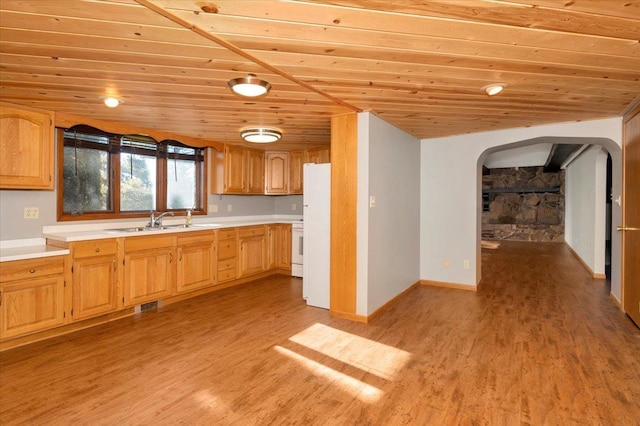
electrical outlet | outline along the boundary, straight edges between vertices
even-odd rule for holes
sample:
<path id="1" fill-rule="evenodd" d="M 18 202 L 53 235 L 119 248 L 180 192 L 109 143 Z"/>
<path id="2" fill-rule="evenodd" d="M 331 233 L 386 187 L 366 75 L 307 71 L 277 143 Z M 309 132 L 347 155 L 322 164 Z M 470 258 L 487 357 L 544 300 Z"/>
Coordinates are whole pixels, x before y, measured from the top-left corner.
<path id="1" fill-rule="evenodd" d="M 297 209 L 297 204 L 293 203 L 295 204 L 292 204 L 292 211 L 296 211 Z"/>
<path id="2" fill-rule="evenodd" d="M 463 268 L 465 269 L 469 269 L 470 265 L 469 260 L 463 260 Z"/>
<path id="3" fill-rule="evenodd" d="M 218 211 L 218 205 L 216 204 L 213 204 L 209 205 L 209 212 L 213 213 L 217 213 Z"/>
<path id="4" fill-rule="evenodd" d="M 24 208 L 24 218 L 31 219 L 35 219 L 39 218 L 39 208 L 37 207 L 26 207 L 28 208 Z"/>
<path id="5" fill-rule="evenodd" d="M 370 196 L 370 208 L 374 208 L 376 205 L 376 197 L 374 196 Z"/>
<path id="6" fill-rule="evenodd" d="M 444 261 L 444 265 L 447 269 L 450 265 L 450 261 L 447 257 Z"/>
<path id="7" fill-rule="evenodd" d="M 227 212 L 232 212 L 232 206 L 233 205 L 229 204 L 227 206 Z"/>

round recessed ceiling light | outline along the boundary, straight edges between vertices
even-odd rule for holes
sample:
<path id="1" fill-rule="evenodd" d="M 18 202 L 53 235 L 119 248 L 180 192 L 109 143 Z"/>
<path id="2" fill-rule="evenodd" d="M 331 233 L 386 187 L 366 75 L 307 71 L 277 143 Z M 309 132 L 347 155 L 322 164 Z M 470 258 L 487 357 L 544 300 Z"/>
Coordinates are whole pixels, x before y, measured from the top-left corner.
<path id="1" fill-rule="evenodd" d="M 248 128 L 241 130 L 241 135 L 243 139 L 247 142 L 256 143 L 272 143 L 278 141 L 282 136 L 281 131 L 272 128 L 258 127 L 253 128 Z"/>
<path id="2" fill-rule="evenodd" d="M 482 91 L 483 89 L 485 91 L 487 95 L 492 96 L 496 95 L 502 91 L 506 86 L 507 88 L 507 84 L 503 83 L 500 83 L 496 84 L 492 84 L 482 87 Z"/>
<path id="3" fill-rule="evenodd" d="M 228 81 L 228 88 L 240 96 L 249 97 L 259 97 L 267 94 L 272 86 L 266 81 L 259 79 L 253 74 L 248 74 L 247 77 L 236 78 Z"/>
<path id="4" fill-rule="evenodd" d="M 121 103 L 120 100 L 114 97 L 105 97 L 103 101 L 106 106 L 111 108 L 115 108 L 116 107 Z"/>

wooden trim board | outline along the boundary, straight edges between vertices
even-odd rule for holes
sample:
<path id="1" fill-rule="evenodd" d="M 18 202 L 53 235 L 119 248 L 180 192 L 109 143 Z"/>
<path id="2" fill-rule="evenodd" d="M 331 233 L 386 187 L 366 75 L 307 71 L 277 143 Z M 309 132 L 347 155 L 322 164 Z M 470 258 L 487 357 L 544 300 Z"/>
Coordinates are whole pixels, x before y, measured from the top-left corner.
<path id="1" fill-rule="evenodd" d="M 420 280 L 420 284 L 423 285 L 437 287 L 451 288 L 456 289 L 470 291 L 477 292 L 478 286 L 468 285 L 470 284 L 453 283 L 436 281 L 428 280 Z"/>
<path id="2" fill-rule="evenodd" d="M 598 273 L 594 273 L 593 271 L 581 257 L 569 244 L 565 242 L 565 244 L 573 255 L 583 266 L 589 273 L 594 279 L 606 279 L 606 275 L 604 274 Z"/>

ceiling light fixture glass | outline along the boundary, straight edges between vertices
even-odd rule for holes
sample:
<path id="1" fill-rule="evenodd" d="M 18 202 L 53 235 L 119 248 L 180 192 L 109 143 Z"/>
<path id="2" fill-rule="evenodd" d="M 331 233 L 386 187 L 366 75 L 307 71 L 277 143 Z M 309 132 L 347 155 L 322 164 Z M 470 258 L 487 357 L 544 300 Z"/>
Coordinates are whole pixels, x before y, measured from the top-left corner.
<path id="1" fill-rule="evenodd" d="M 119 106 L 120 102 L 120 100 L 114 97 L 105 97 L 103 101 L 106 106 L 112 108 Z"/>
<path id="2" fill-rule="evenodd" d="M 496 84 L 492 84 L 482 87 L 482 91 L 483 89 L 485 91 L 487 95 L 492 96 L 496 95 L 502 91 L 506 86 L 507 88 L 507 84 L 503 83 L 500 83 Z"/>
<path id="3" fill-rule="evenodd" d="M 271 128 L 259 127 L 254 128 L 248 128 L 241 130 L 241 135 L 243 139 L 247 142 L 256 143 L 272 143 L 278 141 L 282 136 L 281 131 Z"/>
<path id="4" fill-rule="evenodd" d="M 228 81 L 228 85 L 229 89 L 240 96 L 249 97 L 258 97 L 266 95 L 272 86 L 268 82 L 257 78 L 254 74 L 248 74 L 247 77 L 236 78 Z"/>

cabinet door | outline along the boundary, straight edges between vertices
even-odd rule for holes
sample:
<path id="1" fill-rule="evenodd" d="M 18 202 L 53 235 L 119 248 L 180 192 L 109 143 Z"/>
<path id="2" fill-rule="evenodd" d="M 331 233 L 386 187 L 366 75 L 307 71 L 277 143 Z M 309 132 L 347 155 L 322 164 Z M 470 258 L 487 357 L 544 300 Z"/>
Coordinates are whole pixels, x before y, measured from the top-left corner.
<path id="1" fill-rule="evenodd" d="M 240 245 L 239 276 L 242 277 L 262 272 L 266 269 L 265 249 L 266 241 L 265 234 L 249 237 L 243 237 L 239 239 Z"/>
<path id="2" fill-rule="evenodd" d="M 259 194 L 264 194 L 264 180 L 265 176 L 264 165 L 264 151 L 247 150 L 247 170 L 248 174 L 247 179 L 247 189 L 248 193 Z"/>
<path id="3" fill-rule="evenodd" d="M 265 158 L 265 194 L 288 194 L 289 176 L 289 154 L 285 152 L 267 152 Z"/>
<path id="4" fill-rule="evenodd" d="M 320 148 L 318 149 L 308 150 L 307 155 L 307 162 L 316 164 L 329 163 L 330 161 L 330 152 L 329 148 Z"/>
<path id="5" fill-rule="evenodd" d="M 73 303 L 72 316 L 74 320 L 78 320 L 92 317 L 116 311 L 118 307 L 117 305 L 116 266 L 116 255 L 100 256 L 76 259 L 73 264 Z"/>
<path id="6" fill-rule="evenodd" d="M 278 267 L 279 229 L 279 225 L 267 225 L 267 264 L 266 269 L 269 270 L 274 269 Z"/>
<path id="7" fill-rule="evenodd" d="M 278 263 L 277 267 L 283 269 L 291 269 L 292 240 L 291 225 L 286 225 L 284 224 L 279 226 L 278 251 Z"/>
<path id="8" fill-rule="evenodd" d="M 0 103 L 0 188 L 7 189 L 53 189 L 53 165 L 54 161 L 53 150 L 54 132 L 53 121 L 53 113 L 31 109 L 23 109 Z"/>
<path id="9" fill-rule="evenodd" d="M 289 158 L 290 162 L 289 175 L 289 194 L 303 194 L 303 165 L 306 161 L 306 153 L 303 151 L 297 151 L 295 152 L 291 152 Z"/>
<path id="10" fill-rule="evenodd" d="M 0 338 L 4 339 L 39 331 L 63 324 L 64 320 L 64 279 L 62 275 L 54 275 L 40 278 L 10 282 L 2 286 L 0 310 Z"/>
<path id="11" fill-rule="evenodd" d="M 160 249 L 132 252 L 125 255 L 124 277 L 124 303 L 126 307 L 160 299 L 171 294 L 174 274 L 173 261 L 173 249 L 165 248 Z"/>
<path id="12" fill-rule="evenodd" d="M 228 146 L 225 146 L 224 164 L 225 182 L 225 193 L 247 193 L 247 184 L 246 179 L 247 173 L 245 169 L 246 168 L 245 149 Z"/>
<path id="13" fill-rule="evenodd" d="M 216 257 L 214 241 L 204 242 L 186 245 L 181 245 L 178 247 L 177 280 L 177 293 L 186 292 L 191 290 L 208 286 L 214 284 L 216 280 Z"/>

